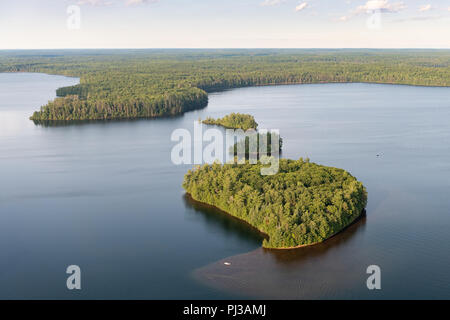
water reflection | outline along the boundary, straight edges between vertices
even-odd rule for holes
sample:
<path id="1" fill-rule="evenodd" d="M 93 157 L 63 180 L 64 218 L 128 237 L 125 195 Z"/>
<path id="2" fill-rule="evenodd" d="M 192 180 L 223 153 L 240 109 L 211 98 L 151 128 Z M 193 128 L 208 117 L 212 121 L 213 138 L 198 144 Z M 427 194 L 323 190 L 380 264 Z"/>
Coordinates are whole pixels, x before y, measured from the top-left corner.
<path id="1" fill-rule="evenodd" d="M 208 229 L 218 231 L 229 237 L 230 236 L 237 237 L 241 240 L 244 240 L 259 247 L 262 243 L 265 235 L 260 232 L 249 224 L 222 211 L 212 206 L 196 201 L 188 194 L 184 194 L 183 199 L 186 209 L 194 209 L 192 210 L 185 210 L 189 213 L 194 213 L 197 217 L 201 217 L 203 222 Z"/>
<path id="2" fill-rule="evenodd" d="M 123 123 L 130 123 L 147 121 L 166 120 L 175 119 L 183 117 L 184 113 L 179 115 L 169 115 L 162 118 L 155 117 L 149 118 L 133 118 L 111 119 L 107 119 L 85 120 L 32 120 L 36 126 L 49 127 L 58 127 L 75 126 L 91 124 L 100 124 Z"/>

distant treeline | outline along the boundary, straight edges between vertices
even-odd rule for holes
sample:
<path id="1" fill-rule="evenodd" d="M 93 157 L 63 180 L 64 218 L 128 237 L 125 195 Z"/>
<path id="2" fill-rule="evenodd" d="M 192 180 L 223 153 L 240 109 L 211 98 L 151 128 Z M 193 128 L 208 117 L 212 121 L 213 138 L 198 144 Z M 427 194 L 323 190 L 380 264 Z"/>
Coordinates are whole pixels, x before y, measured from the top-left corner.
<path id="1" fill-rule="evenodd" d="M 232 88 L 260 85 L 333 82 L 361 82 L 388 83 L 433 86 L 450 86 L 450 50 L 427 51 L 323 50 L 188 50 L 182 51 L 160 50 L 153 51 L 143 50 L 116 51 L 112 50 L 88 51 L 53 51 L 48 54 L 36 51 L 19 53 L 0 52 L 0 72 L 40 72 L 79 77 L 81 84 L 58 89 L 57 94 L 60 98 L 44 106 L 31 117 L 35 120 L 78 120 L 135 118 L 155 117 L 179 114 L 191 110 L 205 107 L 207 103 L 207 93 Z"/>

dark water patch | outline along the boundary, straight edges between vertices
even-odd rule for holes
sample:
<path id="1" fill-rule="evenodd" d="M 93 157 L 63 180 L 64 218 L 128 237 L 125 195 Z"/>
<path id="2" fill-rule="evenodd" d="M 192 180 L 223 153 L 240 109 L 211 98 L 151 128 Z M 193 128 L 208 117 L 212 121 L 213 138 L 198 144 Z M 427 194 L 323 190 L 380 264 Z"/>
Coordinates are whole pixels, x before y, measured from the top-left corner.
<path id="1" fill-rule="evenodd" d="M 322 243 L 312 246 L 288 250 L 272 250 L 261 248 L 245 254 L 229 257 L 195 271 L 193 276 L 203 283 L 218 289 L 230 292 L 238 292 L 249 297 L 256 297 L 264 299 L 300 299 L 323 298 L 325 294 L 329 299 L 337 294 L 341 295 L 346 291 L 350 293 L 354 287 L 360 286 L 357 280 L 362 280 L 363 274 L 348 265 L 345 255 L 342 255 L 341 248 L 355 245 L 362 236 L 365 230 L 366 218 L 364 217 L 336 236 Z M 362 262 L 355 258 L 352 265 L 357 266 Z M 354 277 L 356 272 L 360 273 L 359 279 Z"/>
<path id="2" fill-rule="evenodd" d="M 246 222 L 231 215 L 213 206 L 194 200 L 189 194 L 185 194 L 183 198 L 187 207 L 193 208 L 195 213 L 202 215 L 206 224 L 210 225 L 211 227 L 219 230 L 229 236 L 236 236 L 241 237 L 248 241 L 252 242 L 256 245 L 261 245 L 264 239 L 269 237 Z"/>

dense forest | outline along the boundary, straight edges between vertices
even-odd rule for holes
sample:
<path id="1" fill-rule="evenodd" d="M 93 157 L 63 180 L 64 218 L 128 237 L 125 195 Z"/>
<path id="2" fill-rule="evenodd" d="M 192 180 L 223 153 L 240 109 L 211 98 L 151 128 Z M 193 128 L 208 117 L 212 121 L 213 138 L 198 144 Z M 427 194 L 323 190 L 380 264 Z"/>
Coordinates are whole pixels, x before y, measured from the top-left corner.
<path id="1" fill-rule="evenodd" d="M 363 185 L 347 172 L 341 169 L 323 166 L 311 163 L 307 160 L 293 160 L 281 159 L 279 171 L 276 175 L 263 176 L 260 174 L 261 164 L 254 165 L 248 164 L 216 164 L 199 166 L 189 171 L 185 176 L 183 187 L 195 200 L 215 206 L 228 213 L 249 223 L 270 237 L 264 241 L 263 246 L 269 248 L 285 248 L 311 244 L 323 241 L 341 230 L 350 224 L 362 214 L 367 202 L 367 194 Z"/>
<path id="2" fill-rule="evenodd" d="M 227 115 L 222 118 L 216 119 L 209 117 L 205 120 L 202 121 L 202 123 L 210 125 L 218 125 L 227 128 L 237 129 L 241 129 L 245 131 L 249 129 L 256 129 L 258 126 L 253 116 L 248 114 L 232 113 Z"/>
<path id="3" fill-rule="evenodd" d="M 433 86 L 450 86 L 450 50 L 444 50 L 262 50 L 233 50 L 58 50 L 0 51 L 0 72 L 40 72 L 80 77 L 80 84 L 58 89 L 56 94 L 60 97 L 44 106 L 31 117 L 35 120 L 77 120 L 143 118 L 175 115 L 207 105 L 207 93 L 231 88 L 261 85 L 315 83 L 332 82 L 361 82 L 388 83 Z"/>

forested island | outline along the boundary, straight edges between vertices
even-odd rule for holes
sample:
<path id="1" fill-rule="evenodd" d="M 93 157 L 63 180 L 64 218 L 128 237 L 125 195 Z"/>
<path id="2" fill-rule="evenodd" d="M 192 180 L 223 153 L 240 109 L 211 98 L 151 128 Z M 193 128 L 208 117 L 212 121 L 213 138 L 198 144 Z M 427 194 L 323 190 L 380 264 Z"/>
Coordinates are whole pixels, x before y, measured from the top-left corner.
<path id="1" fill-rule="evenodd" d="M 202 123 L 210 125 L 215 125 L 222 126 L 226 128 L 237 129 L 241 129 L 245 131 L 249 129 L 256 129 L 258 126 L 253 116 L 248 114 L 232 113 L 227 115 L 222 118 L 216 119 L 209 117 L 205 120 L 202 121 Z"/>
<path id="2" fill-rule="evenodd" d="M 287 49 L 271 50 L 267 49 L 229 50 L 162 50 L 52 50 L 8 51 L 0 52 L 0 72 L 39 72 L 79 77 L 81 84 L 57 89 L 58 98 L 50 102 L 32 115 L 31 119 L 38 121 L 56 121 L 147 118 L 178 115 L 191 110 L 206 107 L 208 100 L 208 93 L 238 87 L 285 84 L 365 82 L 433 86 L 450 86 L 450 50 L 311 50 Z"/>
<path id="3" fill-rule="evenodd" d="M 230 149 L 229 152 L 235 156 L 239 156 L 238 152 L 243 154 L 247 160 L 253 155 L 256 159 L 260 159 L 260 151 L 264 151 L 264 156 L 272 156 L 272 138 L 278 139 L 278 146 L 275 152 L 279 155 L 282 149 L 283 140 L 278 133 L 267 132 L 263 133 L 257 131 L 258 124 L 252 115 L 236 113 L 232 113 L 221 118 L 216 119 L 209 117 L 201 122 L 205 124 L 222 126 L 226 128 L 237 129 L 241 129 L 245 131 L 244 138 L 235 143 Z"/>
<path id="4" fill-rule="evenodd" d="M 267 248 L 290 248 L 314 244 L 325 240 L 342 230 L 353 222 L 363 213 L 367 200 L 367 193 L 363 185 L 347 172 L 341 169 L 318 165 L 302 159 L 296 160 L 280 159 L 280 165 L 278 174 L 264 176 L 260 174 L 261 164 L 216 164 L 199 166 L 191 170 L 185 175 L 183 186 L 186 191 L 193 199 L 216 207 L 230 214 L 247 222 L 270 237 L 263 242 L 263 246 Z"/>
<path id="5" fill-rule="evenodd" d="M 272 154 L 272 139 L 278 139 L 278 146 L 277 150 L 273 150 L 277 153 L 276 156 L 280 155 L 282 150 L 283 140 L 278 133 L 274 133 L 268 132 L 264 133 L 256 132 L 256 131 L 250 135 L 246 135 L 244 139 L 240 140 L 234 144 L 231 148 L 230 152 L 235 156 L 239 156 L 239 153 L 243 151 L 245 155 L 245 159 L 249 161 L 250 155 L 256 159 L 260 159 L 260 151 L 263 150 L 264 152 L 263 156 L 275 156 L 275 154 Z M 251 150 L 250 142 L 255 143 L 256 150 Z"/>

